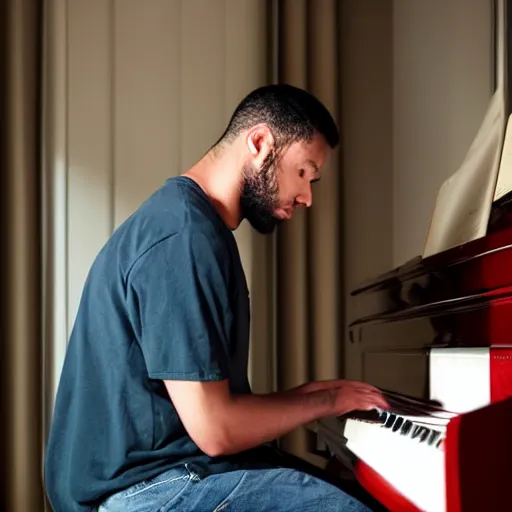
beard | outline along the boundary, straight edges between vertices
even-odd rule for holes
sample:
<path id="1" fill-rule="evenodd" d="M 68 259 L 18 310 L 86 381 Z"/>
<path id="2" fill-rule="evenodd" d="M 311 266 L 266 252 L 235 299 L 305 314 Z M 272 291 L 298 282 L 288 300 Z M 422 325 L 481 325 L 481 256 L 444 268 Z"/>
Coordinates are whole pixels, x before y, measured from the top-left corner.
<path id="1" fill-rule="evenodd" d="M 242 215 L 251 225 L 256 230 L 262 234 L 271 234 L 275 228 L 281 221 L 273 213 L 278 206 L 279 200 L 279 191 L 277 179 L 277 167 L 275 163 L 275 153 L 270 153 L 266 158 L 260 169 L 250 166 L 243 167 L 243 175 L 242 188 L 240 202 Z"/>

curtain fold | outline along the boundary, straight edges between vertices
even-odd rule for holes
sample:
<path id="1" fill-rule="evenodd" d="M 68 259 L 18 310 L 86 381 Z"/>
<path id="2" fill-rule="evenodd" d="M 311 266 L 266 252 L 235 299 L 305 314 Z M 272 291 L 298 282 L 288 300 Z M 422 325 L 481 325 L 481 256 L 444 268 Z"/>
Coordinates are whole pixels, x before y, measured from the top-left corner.
<path id="1" fill-rule="evenodd" d="M 322 180 L 314 186 L 313 205 L 309 210 L 299 210 L 291 221 L 280 227 L 277 234 L 276 278 L 277 350 L 278 389 L 285 390 L 308 381 L 341 377 L 343 344 L 342 333 L 343 308 L 341 303 L 342 293 L 341 271 L 343 262 L 340 250 L 340 201 L 342 180 L 339 153 L 336 149 L 322 173 Z M 334 0 L 279 0 L 278 5 L 278 80 L 309 90 L 323 101 L 339 125 L 339 73 L 338 2 Z M 280 443 L 282 448 L 304 458 L 311 459 L 308 447 L 306 429 L 300 428 L 283 438 Z"/>
<path id="2" fill-rule="evenodd" d="M 2 210 L 1 222 L 2 238 L 2 320 L 1 366 L 2 410 L 1 432 L 2 438 L 2 488 L 0 492 L 0 509 L 12 511 L 42 511 L 44 504 L 41 473 L 42 449 L 41 362 L 42 358 L 40 280 L 40 173 L 39 142 L 40 98 L 41 2 L 37 0 L 6 0 L 3 4 L 0 25 L 0 61 L 1 171 L 0 202 Z"/>
<path id="3" fill-rule="evenodd" d="M 310 248 L 309 269 L 309 287 L 313 299 L 311 303 L 312 327 L 310 331 L 313 357 L 312 364 L 313 377 L 317 379 L 328 379 L 340 377 L 342 369 L 341 352 L 343 340 L 341 336 L 342 331 L 343 311 L 341 300 L 343 260 L 341 250 L 340 206 L 342 190 L 342 171 L 339 146 L 333 153 L 323 172 L 321 183 L 315 186 L 315 207 L 311 209 L 309 216 L 308 244 Z M 339 1 L 333 0 L 322 0 L 318 2 L 310 2 L 311 11 L 310 20 L 310 91 L 322 100 L 340 127 L 339 110 L 340 84 L 338 69 L 339 64 L 338 51 L 337 10 Z"/>

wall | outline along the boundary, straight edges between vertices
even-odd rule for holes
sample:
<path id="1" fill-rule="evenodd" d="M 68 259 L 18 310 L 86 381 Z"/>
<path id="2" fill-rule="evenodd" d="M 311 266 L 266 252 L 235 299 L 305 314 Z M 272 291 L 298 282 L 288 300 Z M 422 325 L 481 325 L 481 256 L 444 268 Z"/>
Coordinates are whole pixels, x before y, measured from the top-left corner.
<path id="1" fill-rule="evenodd" d="M 221 134 L 234 108 L 246 93 L 268 81 L 267 36 L 267 13 L 260 0 L 152 0 L 150 8 L 139 0 L 84 1 L 80 0 L 50 0 L 47 4 L 48 43 L 45 94 L 45 195 L 47 231 L 46 290 L 46 379 L 50 400 L 57 384 L 69 334 L 75 317 L 84 281 L 94 258 L 111 233 L 140 203 L 169 177 L 182 173 L 210 147 Z M 256 391 L 267 391 L 272 387 L 271 346 L 271 303 L 269 296 L 271 242 L 269 238 L 258 236 L 244 224 L 236 233 L 253 303 L 253 351 L 251 355 L 251 380 Z"/>
<path id="2" fill-rule="evenodd" d="M 491 0 L 394 0 L 393 5 L 393 265 L 399 265 L 422 252 L 437 193 L 441 185 L 460 165 L 482 121 L 493 90 L 491 19 Z"/>

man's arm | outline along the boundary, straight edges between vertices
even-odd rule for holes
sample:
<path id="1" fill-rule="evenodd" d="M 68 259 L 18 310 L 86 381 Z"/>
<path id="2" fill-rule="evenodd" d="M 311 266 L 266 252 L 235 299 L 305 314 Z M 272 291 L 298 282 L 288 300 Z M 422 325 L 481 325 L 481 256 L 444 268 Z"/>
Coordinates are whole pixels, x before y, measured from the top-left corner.
<path id="1" fill-rule="evenodd" d="M 171 399 L 189 435 L 203 451 L 210 455 L 236 453 L 275 439 L 299 426 L 319 417 L 340 414 L 351 410 L 378 407 L 382 399 L 377 391 L 365 384 L 341 381 L 309 384 L 283 393 L 264 395 L 235 395 L 230 392 L 228 381 L 231 324 L 225 310 L 230 303 L 229 274 L 229 262 L 222 244 L 200 230 L 185 230 L 156 244 L 133 265 L 127 282 L 131 299 L 137 306 L 140 325 L 140 343 L 149 378 L 164 381 Z"/>
<path id="2" fill-rule="evenodd" d="M 377 389 L 365 383 L 342 380 L 312 383 L 285 392 L 265 395 L 238 395 L 230 393 L 228 380 L 213 382 L 200 382 L 165 380 L 165 384 L 172 401 L 188 433 L 201 450 L 212 457 L 236 453 L 249 449 L 275 439 L 308 422 L 322 417 L 344 414 L 352 410 L 367 410 L 375 408 L 387 408 L 387 403 Z"/>

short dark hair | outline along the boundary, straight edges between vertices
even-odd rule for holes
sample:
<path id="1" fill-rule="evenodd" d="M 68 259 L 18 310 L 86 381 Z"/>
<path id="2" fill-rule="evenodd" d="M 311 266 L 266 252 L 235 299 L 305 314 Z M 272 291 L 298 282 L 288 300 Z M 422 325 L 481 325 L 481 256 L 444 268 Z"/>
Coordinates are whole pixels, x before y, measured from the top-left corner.
<path id="1" fill-rule="evenodd" d="M 274 84 L 261 87 L 249 93 L 236 108 L 224 133 L 217 144 L 230 143 L 243 131 L 261 123 L 267 124 L 272 131 L 276 139 L 276 146 L 281 147 L 286 146 L 294 142 L 311 140 L 314 135 L 315 131 L 323 136 L 331 148 L 335 148 L 339 142 L 339 133 L 335 121 L 325 106 L 315 96 L 304 90 L 288 84 Z"/>

